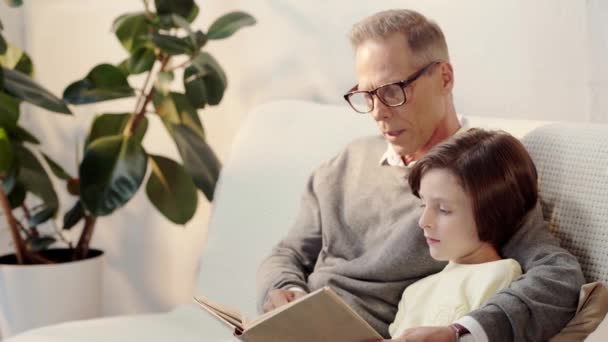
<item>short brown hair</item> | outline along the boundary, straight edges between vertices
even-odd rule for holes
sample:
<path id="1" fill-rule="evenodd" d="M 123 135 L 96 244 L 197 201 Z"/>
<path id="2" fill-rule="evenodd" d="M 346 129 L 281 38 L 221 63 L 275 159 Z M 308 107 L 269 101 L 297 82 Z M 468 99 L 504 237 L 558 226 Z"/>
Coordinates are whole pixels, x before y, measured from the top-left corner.
<path id="1" fill-rule="evenodd" d="M 403 34 L 414 57 L 414 65 L 420 66 L 436 60 L 449 61 L 449 55 L 445 37 L 439 26 L 434 22 L 416 11 L 404 9 L 396 9 L 379 12 L 363 19 L 352 27 L 349 38 L 353 47 L 357 47 L 366 40 L 380 40 L 385 39 L 394 34 L 399 33 Z"/>
<path id="2" fill-rule="evenodd" d="M 490 131 L 474 128 L 456 136 L 432 148 L 423 158 L 416 162 L 408 177 L 408 181 L 414 195 L 418 197 L 421 179 L 430 169 L 444 169 L 455 175 L 466 193 L 470 196 L 479 239 L 490 243 L 498 250 L 519 229 L 526 214 L 536 205 L 538 197 L 537 178 L 537 170 L 528 152 L 520 141 L 504 131 Z"/>

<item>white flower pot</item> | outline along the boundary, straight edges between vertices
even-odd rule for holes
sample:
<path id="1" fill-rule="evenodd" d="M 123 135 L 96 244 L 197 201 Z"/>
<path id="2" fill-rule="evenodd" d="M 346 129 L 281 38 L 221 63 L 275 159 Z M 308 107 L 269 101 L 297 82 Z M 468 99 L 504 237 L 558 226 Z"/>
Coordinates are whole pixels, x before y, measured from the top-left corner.
<path id="1" fill-rule="evenodd" d="M 94 257 L 79 261 L 44 265 L 13 265 L 0 263 L 0 339 L 34 328 L 61 322 L 99 317 L 101 313 L 103 258 L 103 252 L 91 250 L 90 254 Z"/>

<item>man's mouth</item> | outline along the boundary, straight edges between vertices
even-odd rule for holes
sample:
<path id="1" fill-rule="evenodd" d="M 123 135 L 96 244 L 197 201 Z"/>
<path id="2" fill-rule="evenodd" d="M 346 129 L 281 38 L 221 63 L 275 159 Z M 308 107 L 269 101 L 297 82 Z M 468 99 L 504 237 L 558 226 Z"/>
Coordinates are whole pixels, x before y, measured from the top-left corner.
<path id="1" fill-rule="evenodd" d="M 384 133 L 385 137 L 390 140 L 395 139 L 400 136 L 404 131 L 405 133 L 405 129 L 400 129 L 402 130 L 398 130 L 386 131 Z"/>

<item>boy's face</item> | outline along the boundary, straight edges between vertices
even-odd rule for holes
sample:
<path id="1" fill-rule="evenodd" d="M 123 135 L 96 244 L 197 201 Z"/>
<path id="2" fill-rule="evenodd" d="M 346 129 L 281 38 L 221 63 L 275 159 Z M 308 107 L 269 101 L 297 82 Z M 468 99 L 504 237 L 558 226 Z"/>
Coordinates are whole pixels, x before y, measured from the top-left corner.
<path id="1" fill-rule="evenodd" d="M 467 263 L 480 251 L 487 248 L 489 243 L 480 241 L 474 216 L 471 200 L 460 184 L 456 176 L 446 169 L 431 169 L 424 174 L 421 180 L 419 192 L 422 202 L 423 212 L 419 220 L 419 226 L 423 231 L 432 257 L 437 260 L 452 261 L 459 263 Z"/>

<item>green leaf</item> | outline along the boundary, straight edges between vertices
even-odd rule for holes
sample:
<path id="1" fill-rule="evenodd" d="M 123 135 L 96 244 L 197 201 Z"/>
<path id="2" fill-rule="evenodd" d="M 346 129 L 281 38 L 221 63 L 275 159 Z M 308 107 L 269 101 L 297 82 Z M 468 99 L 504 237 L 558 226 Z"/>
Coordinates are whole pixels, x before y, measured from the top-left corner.
<path id="1" fill-rule="evenodd" d="M 33 74 L 33 65 L 31 60 L 29 56 L 25 53 L 24 52 L 21 56 L 21 57 L 13 69 L 19 71 L 31 77 Z"/>
<path id="2" fill-rule="evenodd" d="M 14 152 L 8 135 L 6 131 L 3 127 L 0 127 L 0 174 L 5 173 L 11 169 L 13 165 L 15 156 L 14 157 Z"/>
<path id="3" fill-rule="evenodd" d="M 22 183 L 17 182 L 10 193 L 8 193 L 8 198 L 11 208 L 14 209 L 20 207 L 23 203 L 26 197 L 26 190 Z"/>
<path id="4" fill-rule="evenodd" d="M 69 230 L 75 226 L 85 215 L 84 208 L 81 201 L 79 199 L 72 208 L 64 215 L 63 222 L 63 229 Z"/>
<path id="5" fill-rule="evenodd" d="M 56 209 L 58 208 L 58 198 L 48 175 L 42 165 L 30 150 L 20 145 L 15 145 L 15 151 L 20 164 L 18 180 L 23 183 L 27 191 L 35 195 L 41 199 L 46 207 Z"/>
<path id="6" fill-rule="evenodd" d="M 174 78 L 174 74 L 173 71 L 162 71 L 157 74 L 157 79 L 154 86 L 156 91 L 160 93 L 161 94 L 167 94 L 170 90 L 170 86 Z"/>
<path id="7" fill-rule="evenodd" d="M 17 47 L 7 42 L 7 47 L 5 52 L 0 55 L 0 66 L 10 69 L 14 69 L 24 52 Z"/>
<path id="8" fill-rule="evenodd" d="M 131 13 L 122 15 L 116 19 L 113 23 L 112 29 L 115 33 L 118 39 L 122 45 L 127 51 L 132 52 L 137 50 L 148 43 L 149 24 L 148 20 L 143 12 L 136 13 Z"/>
<path id="9" fill-rule="evenodd" d="M 197 30 L 194 34 L 195 39 L 196 43 L 196 47 L 200 49 L 201 48 L 207 43 L 208 39 L 207 35 L 202 32 L 201 30 Z"/>
<path id="10" fill-rule="evenodd" d="M 2 183 L 2 187 L 3 191 L 7 194 L 10 194 L 17 185 L 18 183 L 18 160 L 16 160 L 16 161 L 13 165 L 13 166 L 7 173 L 3 182 Z"/>
<path id="11" fill-rule="evenodd" d="M 19 108 L 20 101 L 17 99 L 7 94 L 0 91 L 0 126 L 4 127 L 10 131 L 14 129 L 17 125 L 20 113 Z"/>
<path id="12" fill-rule="evenodd" d="M 173 27 L 174 26 L 183 29 L 188 35 L 187 39 L 183 39 L 189 44 L 191 52 L 197 51 L 203 46 L 204 46 L 207 40 L 206 36 L 201 30 L 193 32 L 190 26 L 190 22 L 186 19 L 180 16 L 172 13 L 169 17 Z"/>
<path id="13" fill-rule="evenodd" d="M 213 56 L 205 52 L 203 52 L 192 61 L 192 65 L 187 68 L 184 72 L 184 87 L 188 98 L 193 105 L 198 108 L 204 108 L 205 104 L 214 105 L 220 104 L 227 86 L 227 78 L 225 72 Z"/>
<path id="14" fill-rule="evenodd" d="M 224 15 L 213 22 L 208 31 L 207 35 L 209 39 L 222 39 L 226 38 L 230 36 L 240 29 L 246 26 L 250 26 L 255 25 L 256 21 L 252 16 L 247 13 L 239 11 L 235 11 Z"/>
<path id="15" fill-rule="evenodd" d="M 5 53 L 7 49 L 7 45 L 6 41 L 2 35 L 0 33 L 0 55 L 1 55 Z"/>
<path id="16" fill-rule="evenodd" d="M 68 180 L 72 178 L 64 169 L 53 160 L 45 154 L 43 152 L 42 154 L 45 160 L 49 166 L 54 175 L 59 178 L 64 180 Z"/>
<path id="17" fill-rule="evenodd" d="M 183 124 L 194 130 L 201 138 L 205 138 L 204 130 L 196 110 L 190 103 L 185 95 L 180 93 L 172 92 L 167 95 L 156 93 L 153 99 L 153 101 L 156 111 L 162 119 L 166 127 L 172 135 L 172 124 Z"/>
<path id="18" fill-rule="evenodd" d="M 224 82 L 219 74 L 212 72 L 200 77 L 196 77 L 196 72 L 192 67 L 188 67 L 184 73 L 185 78 L 184 87 L 188 98 L 192 105 L 198 108 L 204 108 L 205 104 L 216 105 L 220 103 L 223 97 L 224 92 L 227 86 Z"/>
<path id="19" fill-rule="evenodd" d="M 20 126 L 16 126 L 15 129 L 9 132 L 10 139 L 20 142 L 26 142 L 38 145 L 40 142 L 35 136 Z"/>
<path id="20" fill-rule="evenodd" d="M 147 48 L 140 48 L 132 53 L 129 58 L 124 61 L 119 68 L 124 68 L 123 72 L 126 72 L 127 75 L 134 75 L 149 71 L 151 70 L 153 66 L 156 59 L 155 55 L 154 50 Z"/>
<path id="21" fill-rule="evenodd" d="M 160 50 L 169 55 L 192 54 L 194 51 L 192 47 L 187 38 L 181 38 L 169 35 L 162 34 L 153 32 L 151 36 L 151 39 L 155 46 L 157 46 Z"/>
<path id="22" fill-rule="evenodd" d="M 29 78 L 23 73 L 13 70 L 3 68 L 4 76 L 4 87 L 7 93 L 25 101 L 30 103 L 57 113 L 72 114 L 64 102 Z"/>
<path id="23" fill-rule="evenodd" d="M 22 4 L 23 3 L 22 0 L 5 0 L 6 3 L 11 7 L 20 7 Z"/>
<path id="24" fill-rule="evenodd" d="M 130 57 L 121 62 L 117 65 L 116 66 L 123 74 L 127 78 L 130 74 L 129 66 L 126 64 L 130 62 L 129 61 Z"/>
<path id="25" fill-rule="evenodd" d="M 97 116 L 94 120 L 85 142 L 85 149 L 94 141 L 100 138 L 117 135 L 121 135 L 130 121 L 132 114 L 130 113 L 105 113 Z M 137 142 L 141 143 L 147 130 L 148 124 L 148 119 L 144 116 L 139 126 L 133 136 L 133 137 Z"/>
<path id="26" fill-rule="evenodd" d="M 66 183 L 66 188 L 71 195 L 78 196 L 79 198 L 80 194 L 80 180 L 76 178 L 71 178 L 73 179 L 69 179 Z"/>
<path id="27" fill-rule="evenodd" d="M 196 10 L 194 0 L 155 0 L 155 3 L 158 14 L 162 15 L 174 13 L 186 18 L 192 15 L 192 12 Z"/>
<path id="28" fill-rule="evenodd" d="M 200 11 L 200 10 L 197 4 L 195 2 L 192 10 L 186 18 L 188 21 L 188 22 L 192 23 L 196 18 L 198 15 Z"/>
<path id="29" fill-rule="evenodd" d="M 29 237 L 26 241 L 26 248 L 31 251 L 36 252 L 40 252 L 40 251 L 48 249 L 52 244 L 56 242 L 55 238 L 51 236 L 47 236 L 35 237 L 31 236 L 33 237 Z"/>
<path id="30" fill-rule="evenodd" d="M 187 126 L 178 124 L 172 126 L 173 137 L 178 149 L 184 163 L 184 167 L 193 180 L 196 186 L 202 191 L 210 202 L 213 198 L 213 194 L 219 175 L 221 164 L 213 151 L 205 141 L 195 132 Z"/>
<path id="31" fill-rule="evenodd" d="M 192 218 L 196 210 L 198 197 L 196 192 L 196 188 L 191 178 L 181 165 L 170 159 L 160 156 L 150 154 L 149 159 L 151 165 L 152 171 L 147 183 L 146 190 L 148 197 L 155 207 L 167 218 L 171 221 L 178 224 L 185 224 Z"/>
<path id="32" fill-rule="evenodd" d="M 190 27 L 190 23 L 188 20 L 181 16 L 176 14 L 171 14 L 168 16 L 172 22 L 174 26 L 180 28 L 184 30 L 188 33 L 192 33 L 192 31 Z"/>
<path id="33" fill-rule="evenodd" d="M 158 80 L 163 83 L 169 83 L 173 81 L 174 77 L 174 73 L 171 71 L 162 71 L 157 74 L 157 76 Z"/>
<path id="34" fill-rule="evenodd" d="M 85 78 L 71 84 L 64 90 L 63 97 L 68 103 L 77 104 L 85 104 L 134 96 L 134 91 L 130 86 L 124 73 L 118 67 L 108 64 L 100 64 L 93 68 Z"/>
<path id="35" fill-rule="evenodd" d="M 214 73 L 220 78 L 223 83 L 227 85 L 227 78 L 225 73 L 222 67 L 212 55 L 203 51 L 202 53 L 195 58 L 192 62 L 192 66 L 198 71 L 199 76 L 203 76 L 207 74 Z"/>
<path id="36" fill-rule="evenodd" d="M 30 58 L 24 51 L 17 47 L 9 43 L 8 42 L 7 48 L 4 54 L 0 54 L 0 65 L 6 68 L 16 70 L 21 72 L 31 77 L 32 77 L 33 73 L 33 67 L 32 62 Z"/>
<path id="37" fill-rule="evenodd" d="M 198 73 L 195 68 L 191 67 L 186 68 L 184 72 L 184 85 L 186 96 L 189 101 L 194 107 L 199 108 L 204 108 L 208 101 L 209 96 L 207 92 L 207 88 L 205 82 L 202 77 L 197 77 Z"/>
<path id="38" fill-rule="evenodd" d="M 55 214 L 57 210 L 57 208 L 46 208 L 46 207 L 37 212 L 30 218 L 28 223 L 30 227 L 35 227 L 47 221 L 52 218 Z"/>
<path id="39" fill-rule="evenodd" d="M 95 216 L 103 216 L 109 214 L 129 201 L 141 185 L 147 169 L 147 156 L 141 144 L 133 138 L 119 135 L 97 139 L 88 146 L 79 170 L 81 199 L 85 208 Z"/>

